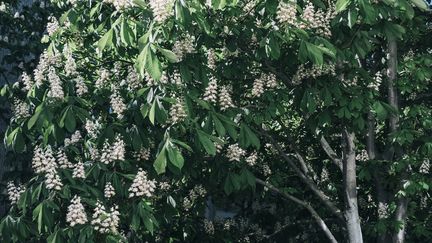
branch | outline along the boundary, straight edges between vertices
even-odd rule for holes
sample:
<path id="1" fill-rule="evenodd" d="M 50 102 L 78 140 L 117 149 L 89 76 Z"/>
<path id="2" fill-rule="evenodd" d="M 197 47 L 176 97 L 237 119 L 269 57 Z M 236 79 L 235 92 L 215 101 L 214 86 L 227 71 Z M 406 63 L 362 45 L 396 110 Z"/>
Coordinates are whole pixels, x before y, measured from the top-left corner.
<path id="1" fill-rule="evenodd" d="M 342 163 L 341 159 L 339 159 L 336 153 L 331 147 L 327 141 L 324 137 L 323 135 L 320 140 L 320 143 L 322 147 L 328 156 L 329 156 L 333 163 L 334 164 L 338 167 L 341 172 L 343 171 Z"/>
<path id="2" fill-rule="evenodd" d="M 266 187 L 272 191 L 277 193 L 281 195 L 285 198 L 294 202 L 302 206 L 307 209 L 320 227 L 324 232 L 330 241 L 334 243 L 337 243 L 337 241 L 323 220 L 311 205 L 304 201 L 298 198 L 281 191 L 277 188 L 270 184 L 260 179 L 256 178 L 255 180 L 257 184 L 260 184 Z"/>
<path id="3" fill-rule="evenodd" d="M 333 202 L 329 200 L 329 197 L 322 192 L 318 187 L 313 180 L 308 177 L 298 168 L 294 162 L 283 150 L 280 146 L 274 139 L 274 138 L 261 128 L 260 129 L 261 134 L 268 138 L 273 147 L 275 148 L 285 161 L 287 161 L 289 165 L 302 180 L 318 197 L 329 209 L 333 214 L 337 216 L 340 220 L 344 221 L 344 218 L 341 212 L 341 210 L 336 207 Z"/>

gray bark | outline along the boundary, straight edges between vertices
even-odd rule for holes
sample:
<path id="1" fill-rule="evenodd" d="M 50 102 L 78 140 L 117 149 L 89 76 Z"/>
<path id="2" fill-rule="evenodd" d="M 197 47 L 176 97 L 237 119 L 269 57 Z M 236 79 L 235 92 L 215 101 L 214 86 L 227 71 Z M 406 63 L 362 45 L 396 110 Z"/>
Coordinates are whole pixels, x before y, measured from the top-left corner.
<path id="1" fill-rule="evenodd" d="M 392 38 L 388 40 L 388 52 L 389 56 L 388 65 L 388 101 L 391 106 L 397 111 L 399 110 L 399 105 L 398 92 L 395 83 L 397 76 L 397 43 L 396 39 Z M 404 242 L 405 237 L 405 227 L 407 214 L 408 198 L 401 196 L 397 201 L 397 211 L 396 209 L 395 219 L 400 225 L 399 229 L 393 234 L 392 241 L 395 243 L 400 243 Z M 391 132 L 397 131 L 399 126 L 399 118 L 398 114 L 391 114 L 389 121 L 390 131 Z M 389 159 L 393 159 L 394 155 L 394 152 L 396 152 L 396 156 L 400 156 L 402 152 L 396 148 L 392 147 L 392 152 L 389 156 Z M 401 185 L 403 185 L 404 175 L 401 178 Z"/>
<path id="2" fill-rule="evenodd" d="M 337 243 L 337 240 L 329 229 L 325 222 L 311 205 L 304 201 L 291 195 L 281 191 L 277 188 L 270 184 L 262 180 L 257 178 L 256 181 L 257 184 L 260 184 L 266 187 L 272 191 L 277 193 L 281 195 L 285 198 L 294 202 L 302 206 L 309 211 L 316 222 L 327 237 L 332 243 Z"/>
<path id="3" fill-rule="evenodd" d="M 358 211 L 357 193 L 356 170 L 355 147 L 354 140 L 355 136 L 353 132 L 348 132 L 347 129 L 344 129 L 343 134 L 343 139 L 342 144 L 343 148 L 343 177 L 344 191 L 345 209 L 344 214 L 346 221 L 348 237 L 348 242 L 353 243 L 362 243 L 363 241 L 361 227 L 361 223 Z"/>

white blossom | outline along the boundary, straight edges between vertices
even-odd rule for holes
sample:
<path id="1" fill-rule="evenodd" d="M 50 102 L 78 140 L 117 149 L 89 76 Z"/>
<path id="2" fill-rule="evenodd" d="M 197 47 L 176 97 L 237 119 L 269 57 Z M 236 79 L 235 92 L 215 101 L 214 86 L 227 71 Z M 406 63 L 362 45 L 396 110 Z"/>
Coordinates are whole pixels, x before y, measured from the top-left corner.
<path id="1" fill-rule="evenodd" d="M 103 68 L 102 68 L 98 70 L 98 78 L 95 83 L 95 87 L 98 89 L 100 89 L 105 88 L 110 78 L 110 73 L 107 69 Z"/>
<path id="2" fill-rule="evenodd" d="M 250 166 L 255 166 L 258 159 L 258 155 L 257 152 L 254 152 L 250 154 L 246 159 L 246 163 Z"/>
<path id="3" fill-rule="evenodd" d="M 87 132 L 87 133 L 90 137 L 91 138 L 95 139 L 99 133 L 100 129 L 101 129 L 101 125 L 99 121 L 99 119 L 94 121 L 87 119 L 86 121 L 85 128 Z"/>
<path id="4" fill-rule="evenodd" d="M 204 100 L 212 103 L 216 103 L 217 101 L 217 91 L 218 87 L 216 78 L 215 78 L 212 76 L 204 92 L 203 98 Z"/>
<path id="5" fill-rule="evenodd" d="M 178 40 L 175 42 L 172 50 L 175 55 L 176 55 L 177 59 L 178 62 L 182 61 L 185 55 L 189 53 L 194 53 L 195 51 L 195 43 L 194 45 L 195 40 L 194 36 L 188 35 L 186 35 L 184 39 Z"/>
<path id="6" fill-rule="evenodd" d="M 187 116 L 184 105 L 182 100 L 178 99 L 177 99 L 175 104 L 172 105 L 169 112 L 170 120 L 171 123 L 174 124 L 178 123 L 184 120 Z"/>
<path id="7" fill-rule="evenodd" d="M 207 65 L 211 70 L 215 70 L 216 68 L 216 54 L 214 49 L 209 49 L 207 55 Z"/>
<path id="8" fill-rule="evenodd" d="M 243 155 L 244 156 L 246 153 L 246 151 L 239 147 L 238 144 L 232 144 L 228 146 L 226 157 L 227 157 L 229 161 L 240 161 Z"/>
<path id="9" fill-rule="evenodd" d="M 124 103 L 123 99 L 120 94 L 118 90 L 115 90 L 113 94 L 110 96 L 111 100 L 110 101 L 113 112 L 116 114 L 118 119 L 122 119 L 124 117 L 124 113 L 127 108 L 125 103 Z"/>
<path id="10" fill-rule="evenodd" d="M 134 153 L 134 158 L 137 160 L 142 161 L 146 161 L 150 159 L 150 149 L 142 147 L 139 151 Z"/>
<path id="11" fill-rule="evenodd" d="M 24 73 L 21 76 L 21 80 L 24 85 L 23 90 L 25 91 L 29 91 L 33 87 L 34 83 L 31 77 L 32 76 L 29 76 L 26 72 L 22 72 Z"/>
<path id="12" fill-rule="evenodd" d="M 50 84 L 50 89 L 48 93 L 48 97 L 50 97 L 62 99 L 64 98 L 64 92 L 62 87 L 62 83 L 59 77 L 56 73 L 54 67 L 50 66 L 48 70 L 48 80 Z"/>
<path id="13" fill-rule="evenodd" d="M 156 186 L 156 182 L 157 181 L 148 179 L 147 174 L 145 171 L 140 168 L 135 178 L 134 179 L 132 184 L 130 188 L 128 189 L 129 193 L 129 197 L 142 197 L 140 196 L 150 197 L 152 196 L 155 190 Z"/>
<path id="14" fill-rule="evenodd" d="M 231 97 L 230 90 L 227 86 L 222 86 L 219 91 L 219 104 L 220 106 L 222 111 L 232 107 L 234 107 L 234 105 Z"/>
<path id="15" fill-rule="evenodd" d="M 80 162 L 76 164 L 73 170 L 72 177 L 74 178 L 78 178 L 85 179 L 85 172 L 84 165 L 80 160 Z"/>
<path id="16" fill-rule="evenodd" d="M 280 1 L 278 6 L 277 13 L 277 17 L 276 17 L 279 23 L 284 24 L 295 26 L 297 25 L 296 20 L 297 22 L 296 14 L 297 10 L 296 9 L 296 1 L 290 1 L 288 2 Z"/>
<path id="17" fill-rule="evenodd" d="M 20 100 L 16 99 L 15 98 L 12 108 L 13 117 L 16 119 L 19 119 L 26 118 L 31 116 L 30 112 L 30 108 L 28 104 Z"/>
<path id="18" fill-rule="evenodd" d="M 64 142 L 64 146 L 67 147 L 67 146 L 79 143 L 82 139 L 82 136 L 79 130 L 75 131 L 71 136 L 71 138 L 65 138 Z"/>
<path id="19" fill-rule="evenodd" d="M 84 206 L 81 202 L 81 198 L 79 196 L 75 195 L 71 201 L 71 203 L 68 207 L 67 215 L 66 216 L 66 220 L 70 225 L 72 227 L 76 225 L 80 225 L 84 224 L 88 221 Z"/>
<path id="20" fill-rule="evenodd" d="M 215 233 L 215 230 L 213 222 L 207 219 L 204 219 L 204 229 L 207 234 L 212 235 Z"/>
<path id="21" fill-rule="evenodd" d="M 110 211 L 107 211 L 103 205 L 99 201 L 96 203 L 96 207 L 94 210 L 94 214 L 92 215 L 92 219 L 91 224 L 93 225 L 94 229 L 100 233 L 117 233 L 120 220 L 119 215 L 120 217 L 120 213 L 118 211 L 118 206 L 115 206 L 111 207 Z"/>
<path id="22" fill-rule="evenodd" d="M 7 190 L 9 201 L 10 201 L 12 205 L 17 204 L 22 193 L 25 192 L 25 187 L 24 187 L 20 184 L 19 183 L 17 187 L 12 181 L 9 181 L 7 184 Z"/>
<path id="23" fill-rule="evenodd" d="M 87 87 L 83 78 L 83 77 L 80 76 L 75 79 L 75 84 L 76 92 L 78 96 L 82 96 L 88 93 L 88 87 Z"/>
<path id="24" fill-rule="evenodd" d="M 46 29 L 47 31 L 49 36 L 52 36 L 59 28 L 59 24 L 56 18 L 52 16 L 51 16 L 48 18 L 49 22 L 48 21 Z"/>
<path id="25" fill-rule="evenodd" d="M 61 169 L 73 168 L 74 166 L 69 160 L 64 150 L 64 148 L 60 148 L 62 149 L 59 149 L 56 155 L 56 157 L 58 164 Z"/>
<path id="26" fill-rule="evenodd" d="M 108 182 L 105 186 L 104 190 L 104 194 L 105 198 L 110 198 L 114 196 L 115 196 L 115 190 L 111 183 L 112 182 Z"/>
<path id="27" fill-rule="evenodd" d="M 103 0 L 104 3 L 113 4 L 117 11 L 121 12 L 129 8 L 131 8 L 135 5 L 134 4 L 132 0 Z"/>
<path id="28" fill-rule="evenodd" d="M 174 1 L 172 0 L 150 0 L 149 3 L 150 7 L 152 10 L 154 18 L 155 21 L 161 23 L 168 19 L 170 17 L 174 15 L 174 11 L 173 8 Z"/>
<path id="29" fill-rule="evenodd" d="M 113 144 L 111 145 L 106 141 L 104 144 L 100 158 L 100 161 L 105 164 L 108 164 L 113 162 L 117 160 L 122 161 L 126 160 L 125 159 L 125 153 L 126 153 L 124 140 L 122 140 L 120 136 L 117 136 Z"/>

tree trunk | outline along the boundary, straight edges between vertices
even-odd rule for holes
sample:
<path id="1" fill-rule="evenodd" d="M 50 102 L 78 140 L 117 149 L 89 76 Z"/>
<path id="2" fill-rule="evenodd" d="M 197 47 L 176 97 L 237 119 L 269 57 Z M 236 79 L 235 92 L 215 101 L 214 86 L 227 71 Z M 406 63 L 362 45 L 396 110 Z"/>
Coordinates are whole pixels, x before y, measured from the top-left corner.
<path id="1" fill-rule="evenodd" d="M 388 65 L 388 101 L 391 106 L 397 111 L 399 110 L 398 97 L 398 92 L 395 86 L 395 82 L 397 77 L 397 43 L 396 39 L 392 38 L 388 40 L 388 52 L 389 56 Z M 407 214 L 408 198 L 401 196 L 397 201 L 397 208 L 395 216 L 395 219 L 400 225 L 399 229 L 395 232 L 392 238 L 394 243 L 400 243 L 404 242 L 405 228 Z M 398 130 L 399 122 L 399 118 L 398 114 L 394 114 L 392 113 L 389 120 L 390 132 L 394 132 Z M 401 156 L 402 152 L 401 150 L 393 147 L 392 150 L 396 152 L 396 156 Z M 405 176 L 401 176 L 401 185 L 403 185 L 403 181 Z M 394 154 L 388 158 L 393 160 Z"/>
<path id="2" fill-rule="evenodd" d="M 354 140 L 355 136 L 353 132 L 348 132 L 347 129 L 344 129 L 343 134 L 343 138 L 342 145 L 344 149 L 343 160 L 343 180 L 344 188 L 345 210 L 344 215 L 346 220 L 348 235 L 348 242 L 353 243 L 363 243 L 361 228 L 361 224 L 359 215 L 358 211 L 357 194 L 356 171 L 355 149 Z"/>

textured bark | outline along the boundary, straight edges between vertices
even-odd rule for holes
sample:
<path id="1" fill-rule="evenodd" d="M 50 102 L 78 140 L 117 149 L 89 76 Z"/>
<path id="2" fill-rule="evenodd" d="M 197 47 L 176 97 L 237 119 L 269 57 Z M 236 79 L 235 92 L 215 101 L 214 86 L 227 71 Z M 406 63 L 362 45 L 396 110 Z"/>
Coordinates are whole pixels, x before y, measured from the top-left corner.
<path id="1" fill-rule="evenodd" d="M 348 132 L 347 129 L 344 129 L 343 134 L 343 139 L 342 144 L 344 153 L 343 154 L 343 179 L 344 189 L 345 211 L 344 213 L 346 221 L 348 237 L 348 242 L 353 243 L 362 243 L 363 241 L 361 229 L 361 223 L 358 211 L 357 193 L 356 172 L 355 147 L 354 140 L 355 136 L 353 132 Z"/>
<path id="2" fill-rule="evenodd" d="M 397 76 L 397 43 L 396 39 L 392 38 L 388 40 L 388 53 L 389 57 L 388 64 L 388 103 L 397 111 L 399 110 L 398 97 L 398 92 L 395 83 Z M 407 213 L 408 199 L 403 196 L 397 200 L 397 208 L 395 216 L 395 220 L 400 224 L 399 230 L 398 230 L 393 234 L 392 241 L 396 243 L 400 243 L 404 242 L 405 228 Z M 399 118 L 398 114 L 391 114 L 389 121 L 390 132 L 394 132 L 398 130 L 399 124 Z M 400 149 L 392 147 L 390 151 L 392 152 L 387 155 L 388 159 L 392 160 L 396 151 L 396 156 L 401 156 L 402 152 Z M 404 179 L 404 172 L 401 178 L 400 184 L 403 185 Z"/>
<path id="3" fill-rule="evenodd" d="M 336 153 L 331 147 L 327 141 L 324 137 L 323 135 L 320 140 L 320 143 L 322 147 L 326 153 L 330 158 L 333 163 L 334 164 L 339 168 L 342 173 L 343 170 L 342 161 L 339 159 Z"/>
<path id="4" fill-rule="evenodd" d="M 343 221 L 344 219 L 341 211 L 329 198 L 322 190 L 320 190 L 316 184 L 311 178 L 304 174 L 301 170 L 291 158 L 288 154 L 286 154 L 279 144 L 275 140 L 272 136 L 262 129 L 260 129 L 262 135 L 268 138 L 270 142 L 275 149 L 294 171 L 297 175 L 327 207 L 333 214 Z"/>
<path id="5" fill-rule="evenodd" d="M 294 202 L 302 206 L 309 211 L 316 222 L 327 237 L 332 243 L 337 243 L 336 239 L 329 229 L 325 222 L 311 205 L 304 201 L 291 195 L 281 191 L 277 188 L 270 184 L 262 180 L 257 178 L 256 181 L 257 184 L 260 184 L 266 187 L 272 191 L 277 193 L 281 195 L 285 198 Z"/>

